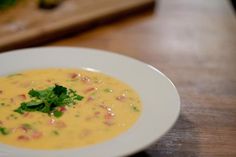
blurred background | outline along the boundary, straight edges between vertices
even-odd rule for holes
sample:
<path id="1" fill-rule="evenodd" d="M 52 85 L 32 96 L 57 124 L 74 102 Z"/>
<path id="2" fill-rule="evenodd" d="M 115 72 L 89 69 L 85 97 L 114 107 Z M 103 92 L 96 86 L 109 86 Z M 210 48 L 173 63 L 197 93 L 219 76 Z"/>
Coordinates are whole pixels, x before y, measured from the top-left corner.
<path id="1" fill-rule="evenodd" d="M 158 141 L 144 150 L 131 156 L 150 157 L 154 156 L 167 157 L 218 157 L 236 157 L 236 55 L 236 34 L 235 1 L 230 0 L 116 0 L 0 0 L 0 52 L 14 49 L 38 46 L 62 46 L 87 47 L 108 50 L 135 58 L 152 65 L 160 70 L 170 78 L 178 89 L 181 99 L 181 112 L 177 122 L 169 132 Z"/>
<path id="2" fill-rule="evenodd" d="M 130 14 L 134 14 L 154 7 L 155 1 L 153 0 L 83 0 L 0 0 L 0 51 L 45 44 L 46 43 L 55 40 L 87 30 L 106 23 L 107 24 L 120 18 L 124 18 Z"/>

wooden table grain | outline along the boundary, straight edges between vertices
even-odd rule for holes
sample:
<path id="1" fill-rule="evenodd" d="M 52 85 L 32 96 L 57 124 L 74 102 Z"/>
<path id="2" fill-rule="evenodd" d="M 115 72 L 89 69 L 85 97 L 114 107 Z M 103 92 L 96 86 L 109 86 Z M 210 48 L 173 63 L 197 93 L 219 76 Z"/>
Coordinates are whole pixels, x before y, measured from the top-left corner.
<path id="1" fill-rule="evenodd" d="M 138 15 L 128 17 L 122 20 L 100 26 L 46 45 L 47 46 L 78 46 L 102 49 L 112 51 L 138 59 L 154 66 L 163 72 L 171 79 L 178 89 L 181 99 L 181 113 L 174 127 L 158 141 L 141 152 L 131 156 L 134 157 L 186 157 L 236 157 L 236 18 L 228 0 L 180 0 L 176 1 L 170 0 L 159 0 L 154 11 L 148 11 Z"/>

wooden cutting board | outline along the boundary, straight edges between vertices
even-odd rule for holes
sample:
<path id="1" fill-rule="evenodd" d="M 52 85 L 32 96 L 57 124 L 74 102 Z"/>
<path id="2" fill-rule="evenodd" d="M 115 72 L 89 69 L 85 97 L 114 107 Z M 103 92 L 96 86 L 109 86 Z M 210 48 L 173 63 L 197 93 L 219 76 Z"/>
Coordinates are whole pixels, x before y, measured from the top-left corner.
<path id="1" fill-rule="evenodd" d="M 38 6 L 37 0 L 21 0 L 18 4 L 6 10 L 0 11 L 0 51 L 2 51 L 19 48 L 35 45 L 42 43 L 70 34 L 81 31 L 86 28 L 106 22 L 118 17 L 127 15 L 127 14 L 149 8 L 153 8 L 156 0 L 65 0 L 56 8 L 50 10 L 40 9 Z"/>

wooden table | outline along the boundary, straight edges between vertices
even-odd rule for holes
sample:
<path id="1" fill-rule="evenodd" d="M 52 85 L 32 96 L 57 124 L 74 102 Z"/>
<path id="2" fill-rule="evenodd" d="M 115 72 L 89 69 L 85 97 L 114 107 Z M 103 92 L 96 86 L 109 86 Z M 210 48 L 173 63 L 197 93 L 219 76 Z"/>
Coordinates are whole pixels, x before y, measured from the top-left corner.
<path id="1" fill-rule="evenodd" d="M 130 56 L 145 62 L 154 66 L 163 72 L 171 79 L 178 89 L 181 99 L 181 112 L 179 118 L 173 128 L 164 136 L 161 139 L 145 150 L 132 156 L 133 157 L 150 157 L 154 156 L 167 157 L 199 157 L 235 157 L 236 155 L 236 17 L 230 6 L 229 1 L 223 0 L 180 0 L 176 1 L 170 0 L 160 0 L 154 11 L 150 11 L 108 24 L 100 26 L 55 42 L 50 43 L 46 46 L 78 46 L 95 48 L 107 50 Z"/>

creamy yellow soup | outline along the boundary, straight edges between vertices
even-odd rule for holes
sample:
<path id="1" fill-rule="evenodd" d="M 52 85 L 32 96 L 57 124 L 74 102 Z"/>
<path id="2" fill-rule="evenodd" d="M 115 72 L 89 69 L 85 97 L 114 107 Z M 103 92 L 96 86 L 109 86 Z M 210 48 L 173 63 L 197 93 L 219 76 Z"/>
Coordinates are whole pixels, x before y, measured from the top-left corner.
<path id="1" fill-rule="evenodd" d="M 0 143 L 8 144 L 14 146 L 35 149 L 61 149 L 87 146 L 105 141 L 115 137 L 128 129 L 136 122 L 142 111 L 142 106 L 138 94 L 128 85 L 116 79 L 98 72 L 94 72 L 77 69 L 71 69 L 52 68 L 48 69 L 41 69 L 26 71 L 8 76 L 0 77 Z M 15 111 L 24 102 L 28 102 L 32 99 L 28 93 L 31 89 L 38 90 L 42 90 L 57 85 L 59 85 L 75 91 L 79 95 L 83 97 L 82 101 L 77 101 L 71 105 L 65 106 L 60 108 L 60 110 L 64 114 L 57 118 L 54 114 L 49 114 L 37 111 L 26 111 L 21 114 Z"/>

